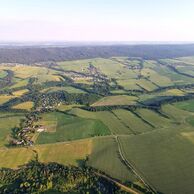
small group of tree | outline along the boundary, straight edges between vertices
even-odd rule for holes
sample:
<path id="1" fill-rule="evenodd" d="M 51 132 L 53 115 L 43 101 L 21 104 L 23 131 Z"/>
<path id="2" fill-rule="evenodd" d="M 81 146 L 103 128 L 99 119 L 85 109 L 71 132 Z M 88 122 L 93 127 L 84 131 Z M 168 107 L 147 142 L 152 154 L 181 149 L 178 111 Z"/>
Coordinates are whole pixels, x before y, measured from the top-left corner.
<path id="1" fill-rule="evenodd" d="M 0 79 L 0 88 L 2 88 L 12 85 L 12 81 L 13 75 L 14 77 L 13 71 L 9 70 L 5 70 L 7 74 L 6 76 Z"/>

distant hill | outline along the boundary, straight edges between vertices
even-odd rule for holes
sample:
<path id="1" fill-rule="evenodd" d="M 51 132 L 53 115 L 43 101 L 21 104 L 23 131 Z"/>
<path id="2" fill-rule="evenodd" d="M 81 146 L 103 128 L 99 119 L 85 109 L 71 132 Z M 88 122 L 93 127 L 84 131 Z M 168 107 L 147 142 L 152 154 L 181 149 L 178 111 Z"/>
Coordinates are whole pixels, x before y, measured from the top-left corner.
<path id="1" fill-rule="evenodd" d="M 177 57 L 190 56 L 194 55 L 194 44 L 190 44 L 180 45 L 174 44 L 176 45 L 130 45 L 96 46 L 81 46 L 63 47 L 65 48 L 57 47 L 50 47 L 46 48 L 36 47 L 26 47 L 4 48 L 0 48 L 0 63 L 6 62 L 9 63 L 15 62 L 18 63 L 24 63 L 28 64 L 37 62 L 50 61 L 59 61 L 70 60 L 83 59 L 101 57 L 105 58 L 115 56 L 141 57 L 145 59 L 151 59 L 172 58 Z"/>

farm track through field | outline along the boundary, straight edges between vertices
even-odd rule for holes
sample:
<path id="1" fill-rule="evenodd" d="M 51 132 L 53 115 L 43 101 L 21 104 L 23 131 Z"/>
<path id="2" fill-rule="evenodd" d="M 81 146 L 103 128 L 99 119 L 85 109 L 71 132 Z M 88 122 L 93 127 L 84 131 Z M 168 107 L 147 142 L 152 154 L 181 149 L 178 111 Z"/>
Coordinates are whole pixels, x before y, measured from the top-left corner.
<path id="1" fill-rule="evenodd" d="M 155 194 L 157 194 L 158 193 L 156 189 L 149 183 L 147 182 L 149 181 L 145 180 L 145 178 L 140 175 L 136 169 L 135 165 L 128 161 L 125 157 L 123 153 L 121 144 L 120 144 L 118 136 L 114 136 L 116 141 L 118 145 L 118 151 L 121 158 L 127 167 L 138 177 L 147 188 Z"/>

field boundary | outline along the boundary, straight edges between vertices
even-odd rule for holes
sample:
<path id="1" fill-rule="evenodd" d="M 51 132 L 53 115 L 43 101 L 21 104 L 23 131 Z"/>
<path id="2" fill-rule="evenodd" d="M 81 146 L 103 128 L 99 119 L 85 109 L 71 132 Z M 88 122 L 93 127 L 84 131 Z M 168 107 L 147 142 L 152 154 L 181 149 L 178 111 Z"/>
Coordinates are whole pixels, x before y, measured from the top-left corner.
<path id="1" fill-rule="evenodd" d="M 133 164 L 126 159 L 123 153 L 121 144 L 119 140 L 118 136 L 114 136 L 116 141 L 118 145 L 118 151 L 121 158 L 127 167 L 129 167 L 134 174 L 138 177 L 147 188 L 155 194 L 159 193 L 157 191 L 149 182 L 149 185 L 147 179 L 145 182 L 145 178 L 140 175 L 136 169 Z"/>

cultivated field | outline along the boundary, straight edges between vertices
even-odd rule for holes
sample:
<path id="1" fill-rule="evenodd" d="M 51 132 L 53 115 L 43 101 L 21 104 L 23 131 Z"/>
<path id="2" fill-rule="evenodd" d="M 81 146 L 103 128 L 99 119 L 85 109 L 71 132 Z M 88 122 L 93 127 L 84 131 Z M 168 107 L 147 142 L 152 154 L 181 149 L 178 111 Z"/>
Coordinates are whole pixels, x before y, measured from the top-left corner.
<path id="1" fill-rule="evenodd" d="M 4 104 L 6 102 L 15 97 L 16 96 L 6 95 L 0 95 L 0 105 Z"/>
<path id="2" fill-rule="evenodd" d="M 41 162 L 56 162 L 67 165 L 80 165 L 82 161 L 86 158 L 86 156 L 90 155 L 92 148 L 92 140 L 80 140 L 75 142 L 63 143 L 54 144 L 40 145 L 35 146 L 32 148 L 26 148 L 0 149 L 0 157 L 5 159 L 4 160 L 0 160 L 0 167 L 11 168 L 16 168 L 22 165 L 35 158 L 36 154 L 38 154 L 38 157 Z"/>
<path id="3" fill-rule="evenodd" d="M 118 154 L 118 146 L 113 137 L 109 137 L 107 138 L 100 138 L 93 140 L 93 143 L 91 155 L 89 157 L 88 165 L 89 165 L 104 172 L 110 176 L 117 179 L 122 180 L 123 182 L 131 180 L 132 182 L 136 180 L 136 178 L 133 174 L 121 161 Z"/>
<path id="4" fill-rule="evenodd" d="M 24 102 L 16 105 L 11 108 L 15 109 L 21 109 L 30 111 L 33 107 L 33 102 L 29 101 L 25 102 Z"/>
<path id="5" fill-rule="evenodd" d="M 94 106 L 107 106 L 122 105 L 131 105 L 136 103 L 137 97 L 133 96 L 119 95 L 121 96 L 115 96 L 105 97 L 101 99 L 93 104 L 91 105 Z"/>

